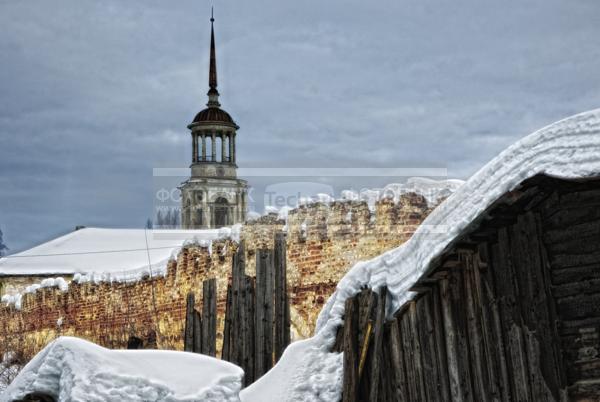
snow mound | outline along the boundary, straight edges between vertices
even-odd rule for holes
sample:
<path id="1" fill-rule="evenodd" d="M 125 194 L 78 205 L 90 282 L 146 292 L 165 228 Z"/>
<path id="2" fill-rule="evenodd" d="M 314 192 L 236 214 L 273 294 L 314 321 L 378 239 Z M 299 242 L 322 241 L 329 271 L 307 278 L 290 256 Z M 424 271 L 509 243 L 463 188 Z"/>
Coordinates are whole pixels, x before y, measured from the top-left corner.
<path id="1" fill-rule="evenodd" d="M 279 362 L 261 378 L 240 393 L 240 398 L 242 402 L 294 401 L 298 402 L 307 401 L 338 401 L 343 377 L 343 367 L 342 354 L 329 352 L 322 347 L 314 337 L 309 339 L 295 342 L 288 346 Z"/>
<path id="2" fill-rule="evenodd" d="M 327 394 L 327 400 L 339 400 L 342 391 L 337 371 L 340 361 L 332 358 L 328 351 L 334 343 L 337 329 L 342 323 L 345 300 L 359 292 L 361 288 L 368 287 L 376 291 L 385 285 L 389 288 L 388 317 L 415 295 L 408 289 L 427 272 L 434 259 L 443 253 L 468 226 L 477 220 L 492 203 L 506 193 L 515 189 L 526 179 L 541 174 L 567 179 L 579 179 L 600 176 L 600 108 L 570 117 L 548 126 L 522 139 L 505 150 L 482 168 L 434 210 L 418 228 L 411 238 L 401 246 L 370 260 L 357 263 L 339 282 L 336 290 L 320 313 L 314 337 L 303 342 L 312 346 L 299 356 L 287 355 L 267 374 L 275 396 L 280 388 L 277 383 L 284 382 L 289 391 L 283 401 L 313 401 L 324 400 L 321 396 Z M 244 402 L 273 402 L 283 400 L 256 393 L 262 385 L 261 380 L 244 391 Z M 286 382 L 285 377 L 291 373 L 299 373 L 292 383 Z M 334 392 L 330 391 L 333 383 L 338 384 Z"/>
<path id="3" fill-rule="evenodd" d="M 27 364 L 0 398 L 1 402 L 9 401 L 22 398 L 31 393 L 37 392 L 49 395 L 62 402 L 81 401 L 140 401 L 188 402 L 193 401 L 219 402 L 240 401 L 238 396 L 241 386 L 243 374 L 242 369 L 232 364 L 203 355 L 183 352 L 151 350 L 110 350 L 77 338 L 61 337 L 51 343 Z"/>

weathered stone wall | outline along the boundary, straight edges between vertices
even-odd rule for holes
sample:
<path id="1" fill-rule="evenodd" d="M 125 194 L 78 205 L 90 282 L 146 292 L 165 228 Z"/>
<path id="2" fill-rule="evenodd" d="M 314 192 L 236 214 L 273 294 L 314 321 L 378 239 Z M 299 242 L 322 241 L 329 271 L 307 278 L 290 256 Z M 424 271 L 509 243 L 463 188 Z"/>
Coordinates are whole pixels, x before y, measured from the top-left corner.
<path id="1" fill-rule="evenodd" d="M 32 356 L 51 340 L 60 335 L 71 335 L 85 338 L 110 348 L 124 348 L 131 335 L 143 339 L 146 346 L 181 350 L 187 292 L 195 291 L 197 304 L 201 303 L 201 284 L 206 279 L 217 278 L 218 303 L 217 340 L 219 351 L 222 340 L 227 283 L 230 279 L 232 258 L 238 244 L 228 240 L 213 243 L 211 255 L 206 247 L 192 246 L 183 248 L 176 261 L 170 261 L 165 277 L 146 278 L 134 283 L 71 283 L 68 291 L 62 292 L 56 288 L 41 288 L 36 293 L 23 295 L 21 310 L 6 305 L 0 306 L 0 353 L 6 350 L 21 351 L 27 356 Z M 270 215 L 244 225 L 241 236 L 246 246 L 247 274 L 254 276 L 256 249 L 272 248 L 275 231 L 287 230 L 288 289 L 290 293 L 293 339 L 310 336 L 320 310 L 342 276 L 357 261 L 371 258 L 404 242 L 430 211 L 424 198 L 409 193 L 396 202 L 389 200 L 379 201 L 373 214 L 365 202 L 337 202 L 330 204 L 313 204 L 290 211 L 287 223 Z"/>

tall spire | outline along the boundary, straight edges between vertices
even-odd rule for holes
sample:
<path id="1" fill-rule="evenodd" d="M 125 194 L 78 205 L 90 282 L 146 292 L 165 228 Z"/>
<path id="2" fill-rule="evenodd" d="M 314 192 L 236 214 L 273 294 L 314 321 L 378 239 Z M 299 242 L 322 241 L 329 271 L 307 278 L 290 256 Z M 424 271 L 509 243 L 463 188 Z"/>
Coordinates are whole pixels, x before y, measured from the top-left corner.
<path id="1" fill-rule="evenodd" d="M 216 53 L 214 33 L 214 15 L 212 7 L 211 9 L 211 33 L 210 56 L 209 79 L 209 90 L 207 94 L 209 99 L 207 106 L 212 107 L 220 107 L 218 100 L 219 93 L 217 89 L 217 80 L 216 57 Z"/>

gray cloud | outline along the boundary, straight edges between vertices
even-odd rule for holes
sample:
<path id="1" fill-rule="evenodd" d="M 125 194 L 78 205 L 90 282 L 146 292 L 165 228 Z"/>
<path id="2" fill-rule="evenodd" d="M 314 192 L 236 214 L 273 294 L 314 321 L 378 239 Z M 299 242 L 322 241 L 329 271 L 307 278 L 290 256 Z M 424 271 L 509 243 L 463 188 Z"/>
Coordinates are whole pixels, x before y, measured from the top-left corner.
<path id="1" fill-rule="evenodd" d="M 422 0 L 365 2 L 340 0 L 291 2 L 267 1 L 215 3 L 219 79 L 222 103 L 242 127 L 238 139 L 240 166 L 447 166 L 452 177 L 466 178 L 502 149 L 533 130 L 568 115 L 600 106 L 600 50 L 595 39 L 600 37 L 600 4 L 593 0 L 543 0 L 491 2 L 469 0 L 447 1 Z M 152 213 L 153 167 L 188 166 L 190 141 L 186 125 L 205 102 L 208 56 L 208 2 L 111 1 L 89 2 L 75 1 L 0 1 L 0 207 L 0 225 L 13 252 L 72 229 L 77 224 L 139 228 Z"/>

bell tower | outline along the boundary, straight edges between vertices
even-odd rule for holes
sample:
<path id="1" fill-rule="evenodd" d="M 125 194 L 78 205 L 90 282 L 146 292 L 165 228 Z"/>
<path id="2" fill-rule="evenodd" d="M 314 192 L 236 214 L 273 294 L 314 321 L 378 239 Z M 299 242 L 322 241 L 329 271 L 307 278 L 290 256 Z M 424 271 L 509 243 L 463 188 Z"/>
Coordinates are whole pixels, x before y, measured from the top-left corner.
<path id="1" fill-rule="evenodd" d="M 246 217 L 247 195 L 247 182 L 237 178 L 236 149 L 236 137 L 239 127 L 228 113 L 220 107 L 217 83 L 216 49 L 214 31 L 214 17 L 211 13 L 211 32 L 208 99 L 207 107 L 199 112 L 188 126 L 191 132 L 192 142 L 192 152 L 191 177 L 181 185 L 182 218 L 181 220 L 183 229 L 216 228 L 244 222 Z"/>

